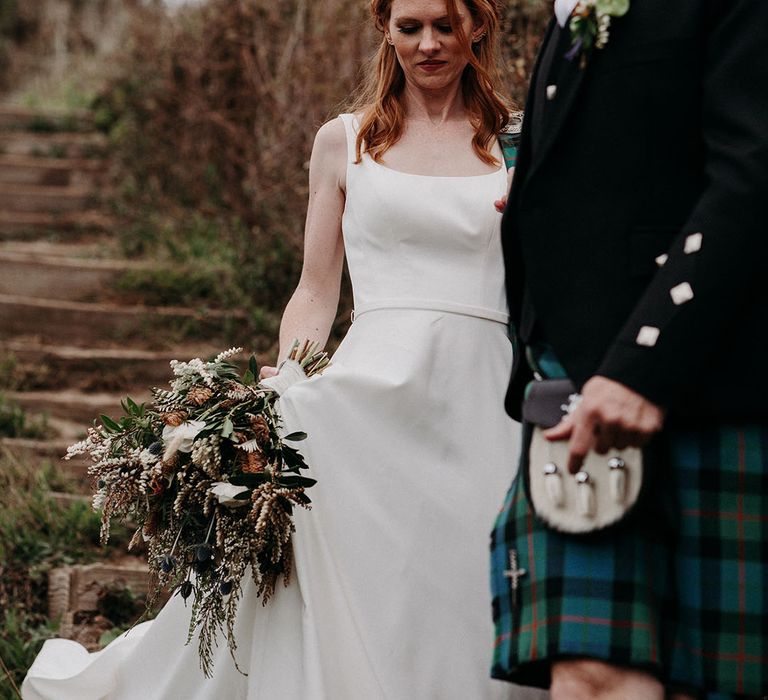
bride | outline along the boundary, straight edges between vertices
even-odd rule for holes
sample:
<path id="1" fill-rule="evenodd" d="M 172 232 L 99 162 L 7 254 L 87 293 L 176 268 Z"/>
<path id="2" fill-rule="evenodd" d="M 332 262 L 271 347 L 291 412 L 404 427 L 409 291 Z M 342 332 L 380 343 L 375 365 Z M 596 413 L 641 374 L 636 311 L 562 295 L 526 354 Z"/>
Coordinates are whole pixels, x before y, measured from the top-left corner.
<path id="1" fill-rule="evenodd" d="M 492 628 L 487 573 L 488 532 L 516 464 L 516 429 L 503 411 L 503 397 L 513 357 L 507 323 L 498 214 L 492 204 L 506 192 L 507 174 L 496 135 L 507 122 L 507 107 L 494 91 L 492 78 L 499 17 L 493 0 L 372 0 L 373 16 L 383 37 L 367 93 L 354 110 L 327 123 L 319 130 L 312 153 L 304 267 L 299 285 L 284 313 L 281 330 L 281 358 L 295 337 L 325 343 L 337 308 L 345 253 L 354 287 L 355 321 L 324 374 L 291 387 L 279 401 L 287 431 L 300 428 L 310 435 L 301 448 L 318 483 L 313 489 L 313 510 L 296 512 L 295 579 L 263 608 L 250 581 L 246 583 L 236 625 L 238 673 L 223 640 L 217 651 L 213 678 L 205 679 L 199 669 L 196 640 L 184 647 L 191 612 L 176 595 L 154 621 L 140 625 L 93 655 L 71 641 L 49 640 L 22 684 L 24 700 L 183 699 L 244 698 L 278 700 L 470 700 L 539 698 L 539 693 L 489 679 Z"/>

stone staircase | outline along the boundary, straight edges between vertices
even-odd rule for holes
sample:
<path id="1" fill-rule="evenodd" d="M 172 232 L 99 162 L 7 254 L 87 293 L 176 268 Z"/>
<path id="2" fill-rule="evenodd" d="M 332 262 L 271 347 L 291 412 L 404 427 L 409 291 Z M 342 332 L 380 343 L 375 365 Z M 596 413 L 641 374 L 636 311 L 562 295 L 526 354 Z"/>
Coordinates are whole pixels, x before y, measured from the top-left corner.
<path id="1" fill-rule="evenodd" d="M 152 266 L 152 262 L 121 260 L 113 233 L 117 225 L 103 204 L 108 192 L 108 144 L 102 135 L 94 131 L 87 114 L 42 114 L 0 107 L 0 362 L 12 363 L 21 379 L 16 385 L 0 388 L 6 399 L 23 407 L 30 416 L 47 416 L 47 434 L 41 439 L 2 438 L 3 445 L 18 455 L 33 469 L 42 460 L 59 461 L 68 444 L 80 438 L 98 414 L 121 415 L 120 401 L 126 394 L 138 401 L 148 401 L 148 388 L 168 381 L 170 359 L 210 355 L 228 347 L 232 313 L 176 307 L 155 307 L 123 301 L 116 283 L 122 275 Z M 78 613 L 93 607 L 94 587 L 111 585 L 122 580 L 141 590 L 147 567 L 125 557 L 118 562 L 88 567 L 69 567 L 51 572 L 50 587 L 51 613 L 63 619 L 62 633 L 72 636 Z M 75 477 L 73 493 L 54 495 L 62 503 L 89 498 L 85 462 L 60 462 Z"/>

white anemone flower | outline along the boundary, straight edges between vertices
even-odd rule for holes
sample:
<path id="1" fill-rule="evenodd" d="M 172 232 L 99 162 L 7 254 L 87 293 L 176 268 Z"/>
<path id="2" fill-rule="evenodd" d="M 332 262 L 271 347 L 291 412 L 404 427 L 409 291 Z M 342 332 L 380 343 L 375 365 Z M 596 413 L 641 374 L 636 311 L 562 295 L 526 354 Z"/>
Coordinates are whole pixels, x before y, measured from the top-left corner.
<path id="1" fill-rule="evenodd" d="M 178 451 L 186 453 L 192 452 L 193 442 L 196 437 L 206 426 L 204 421 L 191 420 L 184 422 L 177 426 L 167 426 L 163 429 L 162 438 L 166 448 L 164 459 L 168 459 Z"/>
<path id="2" fill-rule="evenodd" d="M 247 505 L 249 500 L 239 500 L 234 497 L 249 490 L 248 487 L 234 485 L 227 482 L 215 482 L 208 492 L 216 496 L 220 504 L 231 507 Z"/>

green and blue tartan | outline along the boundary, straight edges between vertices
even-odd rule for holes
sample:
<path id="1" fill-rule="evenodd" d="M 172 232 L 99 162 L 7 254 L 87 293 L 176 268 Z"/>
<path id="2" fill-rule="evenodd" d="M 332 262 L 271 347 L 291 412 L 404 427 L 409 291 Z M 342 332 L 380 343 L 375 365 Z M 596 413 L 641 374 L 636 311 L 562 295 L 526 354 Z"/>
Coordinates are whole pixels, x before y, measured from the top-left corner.
<path id="1" fill-rule="evenodd" d="M 759 697 L 768 694 L 768 425 L 668 428 L 658 440 L 651 479 L 642 501 L 626 521 L 606 531 L 585 536 L 568 536 L 549 529 L 533 514 L 521 476 L 527 467 L 524 448 L 520 470 L 508 493 L 492 534 L 492 591 L 496 637 L 492 676 L 522 684 L 549 687 L 549 665 L 554 659 L 586 657 L 643 670 L 659 678 L 666 686 L 710 698 Z M 527 570 L 514 593 L 509 581 L 510 551 L 516 551 L 518 568 Z M 528 444 L 530 430 L 524 426 L 524 445 Z"/>

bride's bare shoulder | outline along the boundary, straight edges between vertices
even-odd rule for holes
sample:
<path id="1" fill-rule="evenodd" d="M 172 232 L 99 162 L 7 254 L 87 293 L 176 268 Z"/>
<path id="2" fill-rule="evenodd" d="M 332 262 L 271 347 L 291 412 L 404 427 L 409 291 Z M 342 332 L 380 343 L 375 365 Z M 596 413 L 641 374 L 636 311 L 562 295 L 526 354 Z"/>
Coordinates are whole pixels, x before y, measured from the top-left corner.
<path id="1" fill-rule="evenodd" d="M 322 124 L 315 137 L 314 150 L 319 150 L 327 153 L 340 152 L 345 153 L 347 148 L 346 141 L 346 131 L 341 115 Z"/>
<path id="2" fill-rule="evenodd" d="M 336 117 L 321 126 L 315 137 L 310 164 L 310 181 L 318 177 L 337 183 L 343 191 L 346 187 L 346 172 L 348 156 L 348 149 L 345 125 L 340 117 Z"/>

